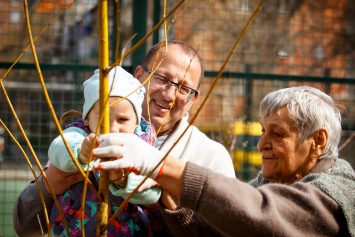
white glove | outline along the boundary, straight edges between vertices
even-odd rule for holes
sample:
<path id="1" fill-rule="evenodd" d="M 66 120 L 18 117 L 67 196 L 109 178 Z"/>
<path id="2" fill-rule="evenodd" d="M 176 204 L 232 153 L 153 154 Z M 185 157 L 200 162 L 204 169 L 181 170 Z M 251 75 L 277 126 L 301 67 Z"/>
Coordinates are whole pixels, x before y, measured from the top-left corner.
<path id="1" fill-rule="evenodd" d="M 108 134 L 101 134 L 98 139 L 99 146 L 93 150 L 94 156 L 116 158 L 118 159 L 111 161 L 102 162 L 95 166 L 95 168 L 107 170 L 114 169 L 123 169 L 130 172 L 134 172 L 135 174 L 147 176 L 150 171 L 159 163 L 164 156 L 163 153 L 141 139 L 136 134 L 122 133 L 112 133 Z M 153 179 L 157 179 L 160 175 L 163 167 L 163 162 L 161 162 L 159 166 L 154 171 L 150 177 Z"/>

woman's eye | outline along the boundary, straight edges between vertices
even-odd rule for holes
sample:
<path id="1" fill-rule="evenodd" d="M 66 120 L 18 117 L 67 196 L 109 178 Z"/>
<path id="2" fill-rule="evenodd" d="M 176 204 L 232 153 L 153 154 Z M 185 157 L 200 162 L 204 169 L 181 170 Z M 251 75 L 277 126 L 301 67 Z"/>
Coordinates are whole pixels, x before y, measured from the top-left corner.
<path id="1" fill-rule="evenodd" d="M 282 135 L 280 133 L 274 132 L 275 136 L 280 137 Z"/>

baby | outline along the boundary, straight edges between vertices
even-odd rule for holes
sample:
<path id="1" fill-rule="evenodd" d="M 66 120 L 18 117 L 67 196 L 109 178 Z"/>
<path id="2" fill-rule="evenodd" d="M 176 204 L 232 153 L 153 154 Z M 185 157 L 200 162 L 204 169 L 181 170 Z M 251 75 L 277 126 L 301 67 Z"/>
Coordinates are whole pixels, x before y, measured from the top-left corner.
<path id="1" fill-rule="evenodd" d="M 145 141 L 153 145 L 155 140 L 155 132 L 154 127 L 141 117 L 145 90 L 137 79 L 117 65 L 108 75 L 109 81 L 110 133 L 134 133 Z M 84 102 L 82 115 L 79 111 L 68 111 L 62 116 L 61 121 L 71 115 L 81 115 L 80 119 L 73 123 L 69 124 L 63 132 L 65 138 L 72 152 L 84 170 L 88 169 L 95 174 L 89 179 L 98 187 L 99 172 L 91 169 L 98 160 L 87 163 L 91 152 L 96 130 L 98 126 L 100 117 L 99 104 L 99 70 L 96 70 L 93 76 L 84 82 Z M 114 235 L 139 235 L 146 236 L 149 231 L 148 214 L 139 206 L 134 204 L 155 204 L 160 198 L 161 190 L 153 180 L 149 179 L 141 186 L 140 191 L 131 197 L 130 202 L 111 224 L 108 232 Z M 62 195 L 58 199 L 64 212 L 71 233 L 81 233 L 80 220 L 77 215 L 81 208 L 83 181 L 72 186 Z M 110 195 L 109 216 L 113 214 L 124 200 L 137 186 L 145 177 L 131 173 L 122 179 L 119 173 L 109 175 L 113 180 L 109 187 L 111 191 Z M 69 155 L 61 136 L 54 139 L 49 148 L 48 155 L 50 162 L 59 169 L 68 172 L 76 172 L 77 168 Z M 96 236 L 97 199 L 89 187 L 86 194 L 85 215 L 85 236 Z M 53 205 L 50 218 L 51 229 L 52 235 L 66 235 L 66 231 L 56 206 Z M 120 177 L 118 180 L 112 177 Z"/>

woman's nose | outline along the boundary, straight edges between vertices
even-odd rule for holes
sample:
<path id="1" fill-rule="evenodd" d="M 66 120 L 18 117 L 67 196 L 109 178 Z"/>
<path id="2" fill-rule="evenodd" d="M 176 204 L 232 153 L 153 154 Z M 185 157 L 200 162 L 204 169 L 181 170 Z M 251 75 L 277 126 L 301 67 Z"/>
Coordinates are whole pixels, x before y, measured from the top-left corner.
<path id="1" fill-rule="evenodd" d="M 267 136 L 264 134 L 262 134 L 259 139 L 258 143 L 257 144 L 257 148 L 260 153 L 263 150 L 271 148 L 271 144 L 268 140 Z"/>

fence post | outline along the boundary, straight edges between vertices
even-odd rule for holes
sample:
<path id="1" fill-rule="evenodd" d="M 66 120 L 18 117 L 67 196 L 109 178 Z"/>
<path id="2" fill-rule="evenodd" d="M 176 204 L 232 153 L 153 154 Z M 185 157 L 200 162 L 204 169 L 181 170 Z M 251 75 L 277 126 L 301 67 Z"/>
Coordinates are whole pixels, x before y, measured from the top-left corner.
<path id="1" fill-rule="evenodd" d="M 249 133 L 249 126 L 251 119 L 251 113 L 253 94 L 252 86 L 253 84 L 253 79 L 249 76 L 251 71 L 251 65 L 246 63 L 245 68 L 246 75 L 245 79 L 246 81 L 245 85 L 246 99 L 246 105 L 247 103 L 245 114 L 246 116 L 244 120 L 244 127 L 245 129 L 244 134 L 244 138 L 246 146 L 243 148 L 245 149 L 243 153 L 244 154 L 243 161 L 243 170 L 242 172 L 243 176 L 243 180 L 249 180 L 250 178 L 250 173 L 251 169 L 250 158 L 252 147 L 252 139 L 250 134 Z"/>
<path id="2" fill-rule="evenodd" d="M 146 35 L 147 31 L 147 11 L 148 7 L 147 4 L 147 0 L 134 0 L 133 3 L 133 12 L 132 16 L 133 34 L 136 34 L 132 41 L 132 45 L 134 45 L 139 42 L 139 40 L 143 38 Z M 136 49 L 132 54 L 132 72 L 130 73 L 134 74 L 134 71 L 136 67 L 142 63 L 145 57 L 146 51 L 146 42 L 144 42 L 141 46 Z"/>

